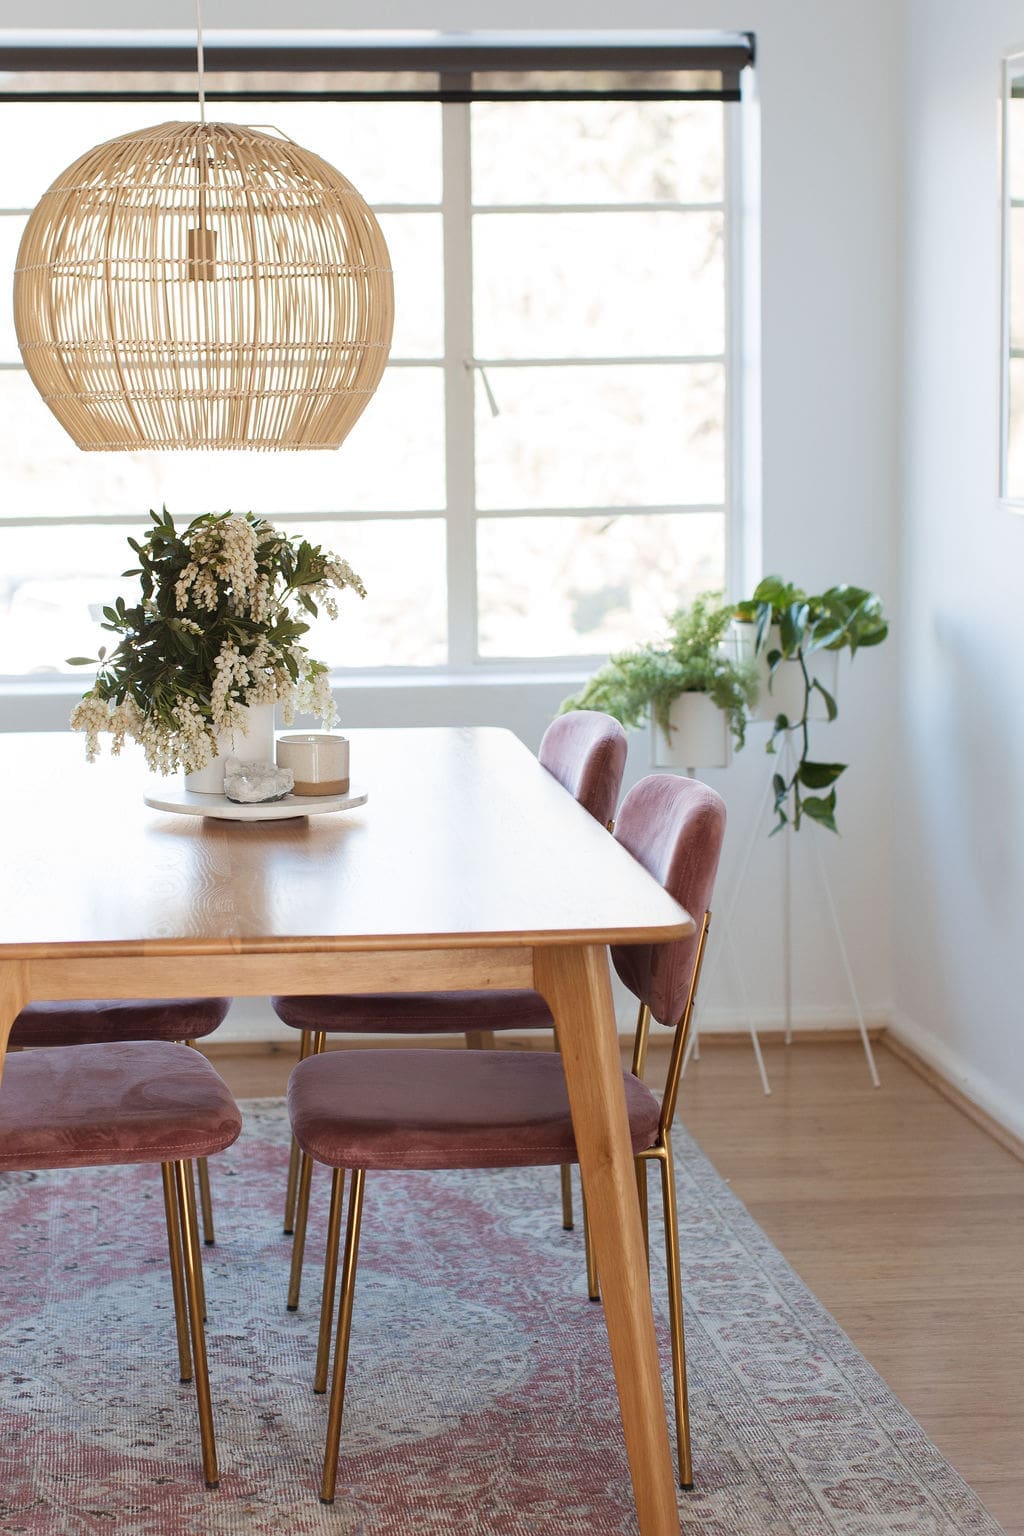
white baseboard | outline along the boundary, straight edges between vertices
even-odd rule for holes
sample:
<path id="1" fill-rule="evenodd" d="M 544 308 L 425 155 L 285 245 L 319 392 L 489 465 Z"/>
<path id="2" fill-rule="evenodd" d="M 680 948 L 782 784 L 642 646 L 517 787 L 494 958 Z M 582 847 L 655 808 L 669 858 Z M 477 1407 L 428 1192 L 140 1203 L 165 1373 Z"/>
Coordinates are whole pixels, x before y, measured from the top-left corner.
<path id="1" fill-rule="evenodd" d="M 1024 1106 L 988 1078 L 965 1063 L 960 1055 L 923 1026 L 900 1010 L 894 1009 L 890 1021 L 890 1032 L 963 1098 L 976 1107 L 1019 1142 L 1024 1140 Z"/>
<path id="2" fill-rule="evenodd" d="M 698 1025 L 702 1035 L 747 1033 L 752 1022 L 758 1033 L 777 1035 L 787 1027 L 785 1013 L 782 1007 L 756 1009 L 750 1014 L 740 1008 L 712 1008 L 698 1011 Z M 834 1032 L 848 1033 L 858 1027 L 857 1017 L 849 1006 L 824 1008 L 802 1005 L 793 1008 L 790 1021 L 794 1034 L 812 1032 L 816 1034 Z M 891 1020 L 891 1010 L 886 1007 L 864 1008 L 864 1022 L 870 1034 L 875 1035 L 887 1028 Z"/>
<path id="3" fill-rule="evenodd" d="M 234 1000 L 227 1018 L 218 1031 L 218 1041 L 295 1042 L 297 1033 L 277 1019 L 266 998 L 240 998 Z M 848 1008 L 825 1009 L 802 1006 L 793 1010 L 792 1025 L 794 1033 L 848 1031 L 856 1029 L 857 1019 Z M 699 1029 L 707 1035 L 745 1033 L 749 1030 L 749 1017 L 742 1009 L 710 1008 L 699 1014 Z M 753 1023 L 759 1032 L 777 1034 L 785 1028 L 785 1013 L 779 1008 L 758 1010 L 753 1015 Z M 865 1011 L 865 1023 L 873 1035 L 890 1024 L 890 1011 L 876 1008 Z M 631 1035 L 635 1021 L 635 1004 L 627 1003 L 618 1007 L 618 1026 L 621 1034 Z"/>

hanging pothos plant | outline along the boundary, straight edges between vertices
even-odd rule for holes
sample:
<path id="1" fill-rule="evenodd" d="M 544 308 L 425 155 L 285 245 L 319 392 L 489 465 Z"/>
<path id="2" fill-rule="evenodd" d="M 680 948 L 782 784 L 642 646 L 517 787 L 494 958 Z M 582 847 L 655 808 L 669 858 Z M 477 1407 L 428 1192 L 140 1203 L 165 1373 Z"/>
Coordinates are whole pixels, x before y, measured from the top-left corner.
<path id="1" fill-rule="evenodd" d="M 821 696 L 830 723 L 838 716 L 836 699 L 808 669 L 808 660 L 815 652 L 849 650 L 851 657 L 860 648 L 881 644 L 889 632 L 879 595 L 844 583 L 814 597 L 777 576 L 767 576 L 760 582 L 751 598 L 735 606 L 735 618 L 755 624 L 755 654 L 764 654 L 771 680 L 782 663 L 790 662 L 800 666 L 803 685 L 803 708 L 799 719 L 776 714 L 766 751 L 775 754 L 780 737 L 797 732 L 797 760 L 790 776 L 777 772 L 773 777 L 774 807 L 777 819 L 773 833 L 789 825 L 798 831 L 805 816 L 835 832 L 836 782 L 848 765 L 810 759 L 808 721 L 814 692 Z M 778 625 L 778 641 L 770 640 L 773 625 Z"/>

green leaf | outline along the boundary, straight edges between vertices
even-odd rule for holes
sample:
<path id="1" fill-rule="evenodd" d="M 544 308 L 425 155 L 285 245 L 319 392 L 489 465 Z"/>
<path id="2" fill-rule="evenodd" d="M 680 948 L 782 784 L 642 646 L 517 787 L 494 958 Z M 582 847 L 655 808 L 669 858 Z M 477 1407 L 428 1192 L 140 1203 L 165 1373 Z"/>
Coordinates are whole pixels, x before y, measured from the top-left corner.
<path id="1" fill-rule="evenodd" d="M 817 823 L 836 833 L 838 832 L 834 819 L 835 805 L 835 791 L 833 790 L 828 797 L 808 797 L 803 802 L 802 808 L 804 813 Z"/>
<path id="2" fill-rule="evenodd" d="M 788 717 L 781 713 L 775 716 L 773 727 L 773 733 L 777 734 L 787 730 L 791 727 Z"/>
<path id="3" fill-rule="evenodd" d="M 66 664 L 75 666 L 92 665 L 96 664 L 98 658 L 74 657 L 65 658 Z"/>
<path id="4" fill-rule="evenodd" d="M 792 657 L 800 648 L 807 626 L 810 610 L 807 601 L 793 601 L 779 615 L 780 640 L 783 650 L 787 657 Z"/>
<path id="5" fill-rule="evenodd" d="M 816 677 L 812 683 L 812 688 L 817 690 L 824 700 L 827 712 L 827 717 L 829 722 L 834 721 L 837 717 L 838 711 L 836 701 L 832 695 Z"/>
<path id="6" fill-rule="evenodd" d="M 786 583 L 778 575 L 768 575 L 762 579 L 755 589 L 753 596 L 753 600 L 758 603 L 766 603 L 777 609 L 781 608 L 786 603 L 792 601 L 797 594 L 796 589 Z"/>
<path id="7" fill-rule="evenodd" d="M 847 765 L 838 763 L 820 763 L 804 761 L 800 765 L 798 771 L 799 782 L 809 789 L 822 789 L 835 782 L 844 771 Z"/>

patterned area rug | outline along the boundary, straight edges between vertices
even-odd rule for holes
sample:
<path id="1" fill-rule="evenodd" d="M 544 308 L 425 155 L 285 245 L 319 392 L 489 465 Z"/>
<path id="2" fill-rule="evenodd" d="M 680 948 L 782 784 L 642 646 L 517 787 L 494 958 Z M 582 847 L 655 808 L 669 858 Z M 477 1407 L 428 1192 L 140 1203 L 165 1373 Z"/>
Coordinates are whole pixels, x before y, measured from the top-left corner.
<path id="1" fill-rule="evenodd" d="M 0 1286 L 6 1304 L 0 1334 L 0 1532 L 38 1536 L 229 1536 L 630 1536 L 636 1529 L 601 1309 L 586 1299 L 581 1233 L 560 1230 L 556 1170 L 369 1176 L 337 1503 L 328 1510 L 317 1499 L 327 1400 L 311 1394 L 319 1262 L 326 1211 L 326 1177 L 316 1180 L 306 1284 L 299 1314 L 283 1307 L 290 1245 L 279 1233 L 288 1128 L 279 1101 L 250 1103 L 243 1138 L 212 1170 L 218 1241 L 206 1256 L 211 1370 L 221 1467 L 220 1490 L 202 1489 L 193 1393 L 178 1384 L 158 1170 L 0 1175 Z M 998 1536 L 999 1528 L 762 1233 L 695 1146 L 681 1139 L 679 1179 L 697 1487 L 679 1498 L 685 1536 Z M 654 1290 L 664 1324 L 664 1270 L 655 1248 Z M 663 1328 L 665 1384 L 670 1393 L 667 1333 Z"/>

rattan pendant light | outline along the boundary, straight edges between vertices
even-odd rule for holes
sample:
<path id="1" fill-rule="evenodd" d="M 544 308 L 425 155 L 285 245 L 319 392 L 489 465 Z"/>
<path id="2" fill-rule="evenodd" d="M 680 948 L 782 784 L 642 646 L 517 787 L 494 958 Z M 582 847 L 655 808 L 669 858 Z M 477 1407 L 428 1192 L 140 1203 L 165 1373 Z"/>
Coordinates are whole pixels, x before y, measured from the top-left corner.
<path id="1" fill-rule="evenodd" d="M 390 346 L 395 305 L 388 248 L 372 211 L 349 181 L 320 157 L 269 131 L 203 121 L 167 123 L 122 136 L 87 152 L 56 179 L 28 220 L 18 254 L 14 293 L 17 336 L 27 371 L 50 409 L 82 450 L 338 448 L 368 403 L 382 376 Z M 200 103 L 203 110 L 200 32 Z"/>

